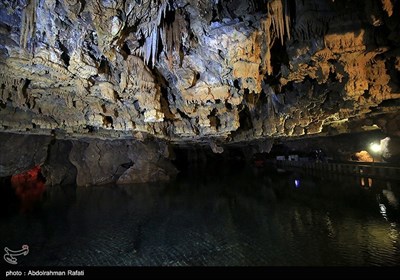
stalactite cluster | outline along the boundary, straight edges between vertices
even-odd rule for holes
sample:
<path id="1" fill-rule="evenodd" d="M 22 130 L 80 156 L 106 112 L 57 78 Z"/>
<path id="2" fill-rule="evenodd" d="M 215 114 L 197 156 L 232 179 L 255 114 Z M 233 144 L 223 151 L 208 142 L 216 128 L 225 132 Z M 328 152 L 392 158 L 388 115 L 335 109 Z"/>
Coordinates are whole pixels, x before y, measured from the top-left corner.
<path id="1" fill-rule="evenodd" d="M 213 0 L 69 1 L 16 0 L 0 2 L 0 27 L 0 130 L 23 133 L 58 134 L 62 137 L 131 138 L 149 135 L 175 143 L 200 142 L 206 145 L 293 136 L 328 135 L 354 130 L 350 122 L 375 119 L 380 129 L 388 129 L 385 122 L 377 120 L 390 117 L 398 111 L 400 55 L 398 2 L 390 0 L 343 1 L 311 0 L 217 1 Z"/>

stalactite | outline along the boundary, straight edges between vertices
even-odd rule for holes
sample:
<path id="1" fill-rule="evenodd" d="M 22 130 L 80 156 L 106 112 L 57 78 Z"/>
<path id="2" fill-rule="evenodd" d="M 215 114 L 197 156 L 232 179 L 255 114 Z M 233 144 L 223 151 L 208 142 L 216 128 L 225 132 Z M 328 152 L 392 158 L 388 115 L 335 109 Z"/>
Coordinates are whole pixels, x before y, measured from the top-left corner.
<path id="1" fill-rule="evenodd" d="M 271 58 L 271 47 L 273 43 L 274 39 L 270 32 L 271 28 L 272 20 L 270 17 L 267 17 L 263 24 L 263 31 L 266 35 L 266 52 L 264 64 L 268 75 L 271 75 L 272 73 Z"/>
<path id="2" fill-rule="evenodd" d="M 274 0 L 268 3 L 268 12 L 267 17 L 263 25 L 263 31 L 266 37 L 266 52 L 265 59 L 264 63 L 267 74 L 271 75 L 273 70 L 271 63 L 271 48 L 274 43 L 276 38 L 280 39 L 282 46 L 284 43 L 284 38 L 285 34 L 290 40 L 290 18 L 289 9 L 288 5 L 287 0 Z"/>
<path id="3" fill-rule="evenodd" d="M 393 14 L 394 4 L 392 1 L 392 0 L 381 0 L 383 8 L 383 9 L 387 14 L 390 18 Z"/>
<path id="4" fill-rule="evenodd" d="M 287 36 L 289 40 L 290 38 L 290 15 L 289 11 L 288 0 L 285 0 L 284 4 L 285 16 L 285 24 L 286 34 Z"/>
<path id="5" fill-rule="evenodd" d="M 159 36 L 158 29 L 159 28 L 155 27 L 152 32 L 151 38 L 152 42 L 151 44 L 152 52 L 152 67 L 154 67 L 156 60 L 158 49 L 158 40 Z"/>
<path id="6" fill-rule="evenodd" d="M 161 40 L 161 44 L 164 51 L 169 61 L 173 60 L 172 59 L 172 53 L 180 48 L 182 41 L 182 34 L 185 34 L 186 30 L 186 23 L 184 17 L 178 11 L 172 10 L 173 8 L 169 5 L 168 1 L 163 1 L 159 10 L 158 11 L 157 18 L 149 28 L 150 29 L 143 30 L 142 33 L 145 38 L 145 43 L 142 49 L 144 56 L 145 63 L 154 67 L 157 60 L 157 56 L 159 51 L 159 40 Z M 175 12 L 175 20 L 171 23 L 167 23 L 165 20 L 168 9 L 171 12 Z"/>
<path id="7" fill-rule="evenodd" d="M 173 47 L 173 28 L 167 27 L 167 32 L 166 39 L 167 37 L 167 42 L 166 46 L 167 48 L 166 53 L 167 51 L 167 56 L 169 59 L 172 55 Z"/>
<path id="8" fill-rule="evenodd" d="M 142 30 L 143 35 L 145 38 L 145 42 L 144 47 L 142 51 L 144 56 L 144 60 L 146 64 L 150 64 L 153 68 L 155 64 L 157 59 L 159 40 L 161 36 L 161 43 L 163 43 L 163 37 L 162 39 L 163 34 L 161 34 L 162 29 L 163 25 L 163 19 L 165 19 L 167 8 L 169 8 L 169 4 L 168 1 L 162 1 L 159 9 L 158 10 L 157 18 L 153 22 L 149 24 L 147 29 Z"/>
<path id="9" fill-rule="evenodd" d="M 144 60 L 146 64 L 149 64 L 150 59 L 152 50 L 152 46 L 151 45 L 152 41 L 151 38 L 147 37 L 145 43 L 143 53 L 144 51 Z"/>
<path id="10" fill-rule="evenodd" d="M 268 3 L 268 13 L 269 15 L 272 19 L 272 24 L 273 30 L 281 40 L 281 44 L 283 45 L 284 35 L 285 31 L 284 16 L 284 9 L 282 4 L 282 0 L 272 0 L 274 1 Z"/>
<path id="11" fill-rule="evenodd" d="M 168 1 L 163 1 L 161 4 L 161 6 L 158 13 L 157 18 L 157 25 L 160 26 L 162 22 L 162 19 L 164 19 L 166 15 L 167 8 L 169 7 Z"/>
<path id="12" fill-rule="evenodd" d="M 35 30 L 36 14 L 36 0 L 28 0 L 28 3 L 23 12 L 22 19 L 21 29 L 20 40 L 20 46 L 26 49 L 29 38 L 32 38 L 34 34 Z"/>
<path id="13" fill-rule="evenodd" d="M 267 8 L 268 6 L 268 18 L 271 18 L 272 30 L 281 41 L 281 43 L 283 46 L 285 33 L 290 40 L 290 16 L 288 4 L 287 0 L 274 0 L 269 2 Z"/>
<path id="14" fill-rule="evenodd" d="M 166 47 L 166 41 L 167 43 L 166 36 L 166 31 L 164 26 L 161 26 L 160 29 L 160 36 L 162 47 L 163 45 L 165 49 Z"/>

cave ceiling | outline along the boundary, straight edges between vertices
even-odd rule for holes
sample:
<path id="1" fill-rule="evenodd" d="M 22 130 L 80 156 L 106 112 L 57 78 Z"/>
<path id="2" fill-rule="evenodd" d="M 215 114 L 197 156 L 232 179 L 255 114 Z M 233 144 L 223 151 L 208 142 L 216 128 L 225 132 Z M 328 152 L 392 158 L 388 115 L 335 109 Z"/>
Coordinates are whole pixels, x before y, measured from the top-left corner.
<path id="1" fill-rule="evenodd" d="M 234 0 L 181 0 L 175 1 L 157 0 L 114 1 L 50 0 L 0 0 L 0 131 L 39 134 L 50 134 L 66 138 L 92 137 L 109 139 L 128 138 L 142 139 L 151 136 L 174 143 L 209 143 L 214 151 L 219 152 L 219 144 L 245 142 L 251 140 L 338 134 L 377 127 L 391 134 L 400 136 L 400 121 L 398 112 L 400 107 L 400 1 L 390 0 L 345 1 L 319 0 L 292 1 L 288 0 L 252 1 Z"/>

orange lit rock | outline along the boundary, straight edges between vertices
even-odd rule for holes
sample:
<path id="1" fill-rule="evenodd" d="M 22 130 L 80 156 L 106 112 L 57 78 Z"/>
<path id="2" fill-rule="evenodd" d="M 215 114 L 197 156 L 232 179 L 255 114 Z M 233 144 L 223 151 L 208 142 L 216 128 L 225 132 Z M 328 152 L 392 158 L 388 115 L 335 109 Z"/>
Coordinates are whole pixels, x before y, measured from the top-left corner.
<path id="1" fill-rule="evenodd" d="M 374 161 L 372 157 L 367 151 L 363 150 L 364 151 L 357 152 L 355 155 L 357 161 L 362 162 L 372 162 Z"/>
<path id="2" fill-rule="evenodd" d="M 11 182 L 12 186 L 15 190 L 17 196 L 21 202 L 21 211 L 24 212 L 31 210 L 35 203 L 41 199 L 44 191 L 45 191 L 45 182 L 41 174 L 41 170 L 40 166 L 36 166 L 29 171 L 19 174 L 11 176 Z"/>

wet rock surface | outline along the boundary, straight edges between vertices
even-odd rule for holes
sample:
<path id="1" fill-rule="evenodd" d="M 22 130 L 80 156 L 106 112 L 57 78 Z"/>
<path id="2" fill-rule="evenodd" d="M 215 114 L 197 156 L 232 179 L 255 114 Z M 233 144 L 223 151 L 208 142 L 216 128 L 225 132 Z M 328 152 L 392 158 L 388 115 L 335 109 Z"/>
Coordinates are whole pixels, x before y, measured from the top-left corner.
<path id="1" fill-rule="evenodd" d="M 88 142 L 78 141 L 74 141 L 72 149 L 69 155 L 70 162 L 77 168 L 77 177 L 76 182 L 78 186 L 99 185 L 112 183 L 116 182 L 122 184 L 162 181 L 167 181 L 172 178 L 177 174 L 177 170 L 159 151 L 159 147 L 157 142 L 144 143 L 129 141 L 131 140 L 123 141 L 119 140 L 111 141 L 92 140 Z"/>
<path id="2" fill-rule="evenodd" d="M 55 129 L 60 137 L 92 137 L 106 139 L 137 138 L 138 133 L 152 135 L 175 143 L 200 142 L 207 143 L 211 140 L 226 143 L 278 137 L 305 136 L 316 134 L 337 134 L 351 126 L 353 120 L 381 117 L 399 112 L 399 85 L 400 57 L 399 3 L 395 1 L 327 1 L 285 1 L 281 0 L 259 1 L 192 1 L 188 0 L 174 1 L 68 1 L 20 0 L 0 2 L 0 130 L 49 134 Z M 378 126 L 383 128 L 387 125 L 377 121 Z M 398 126 L 392 133 L 399 134 Z"/>
<path id="3" fill-rule="evenodd" d="M 6 177 L 25 172 L 36 166 L 40 166 L 42 174 L 46 180 L 46 186 L 75 184 L 81 186 L 100 185 L 114 183 L 124 184 L 163 181 L 168 181 L 176 176 L 178 171 L 171 162 L 172 154 L 168 152 L 169 148 L 168 143 L 148 140 L 144 142 L 132 140 L 114 140 L 116 141 L 93 139 L 67 140 L 58 140 L 46 136 L 13 134 L 9 133 L 0 133 L 0 177 Z"/>
<path id="4" fill-rule="evenodd" d="M 45 136 L 41 136 L 33 137 L 29 135 L 8 134 L 0 133 L 0 177 L 5 177 L 14 175 L 28 171 L 34 167 L 42 164 L 46 161 L 48 146 L 52 138 Z"/>
<path id="5" fill-rule="evenodd" d="M 64 140 L 56 141 L 53 140 L 48 147 L 48 154 L 46 160 L 42 166 L 41 172 L 46 179 L 46 184 L 51 186 L 54 185 L 72 185 L 76 183 L 76 176 L 77 174 L 76 167 L 70 162 L 69 157 L 72 147 L 72 143 L 69 141 L 62 141 Z"/>

